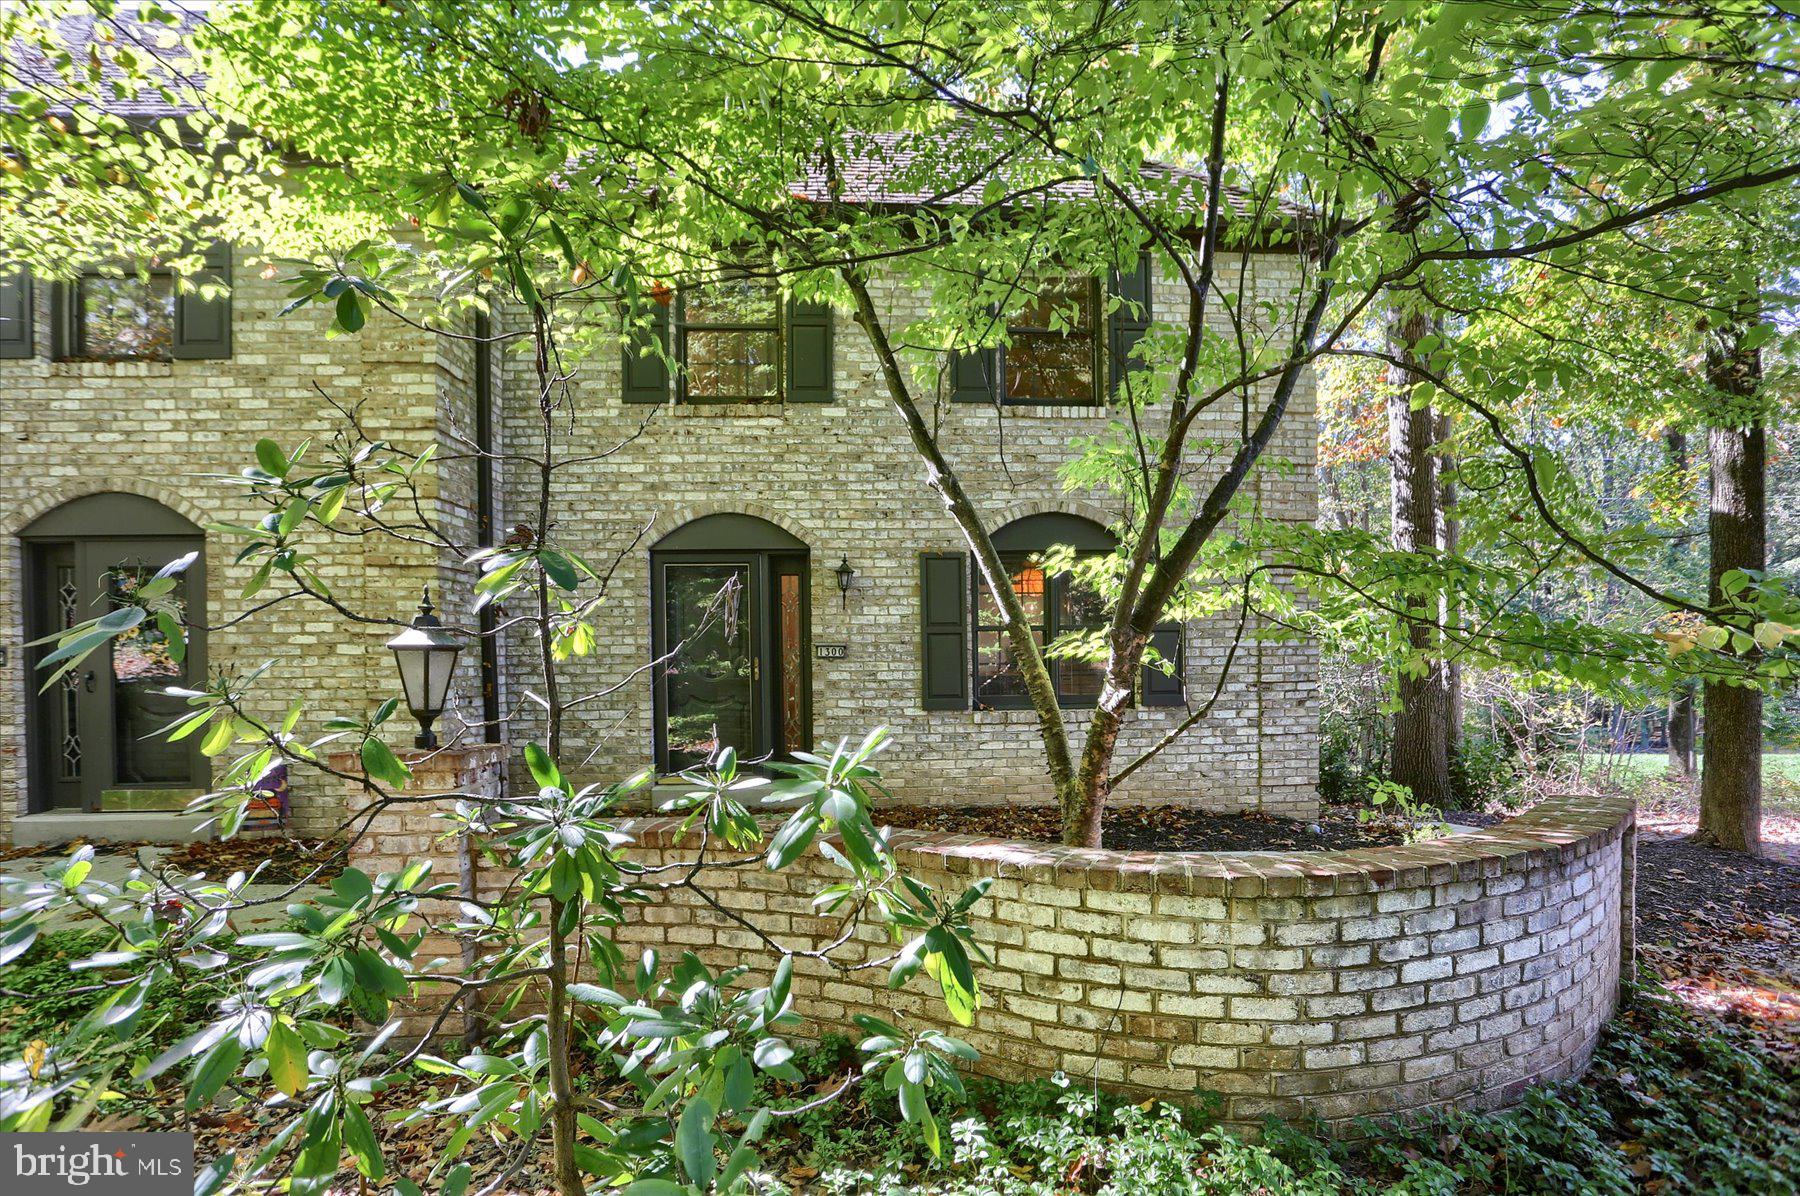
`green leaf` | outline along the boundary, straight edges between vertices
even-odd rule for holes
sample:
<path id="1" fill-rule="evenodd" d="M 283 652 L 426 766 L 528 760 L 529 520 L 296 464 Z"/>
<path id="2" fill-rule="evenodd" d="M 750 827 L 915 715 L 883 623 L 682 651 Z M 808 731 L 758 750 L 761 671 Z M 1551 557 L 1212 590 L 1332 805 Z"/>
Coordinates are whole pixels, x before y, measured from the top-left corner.
<path id="1" fill-rule="evenodd" d="M 682 1185 L 666 1179 L 654 1178 L 638 1179 L 623 1189 L 621 1196 L 687 1196 L 687 1190 Z"/>
<path id="2" fill-rule="evenodd" d="M 212 1100 L 235 1071 L 243 1055 L 243 1048 L 236 1034 L 226 1034 L 197 1063 L 190 1081 L 186 1102 L 187 1112 L 193 1113 Z"/>
<path id="3" fill-rule="evenodd" d="M 385 1173 L 380 1146 L 373 1128 L 362 1108 L 348 1103 L 343 1110 L 343 1131 L 344 1143 L 356 1161 L 358 1171 L 370 1180 L 379 1182 Z"/>
<path id="4" fill-rule="evenodd" d="M 524 748 L 524 756 L 534 779 L 540 788 L 552 788 L 566 790 L 567 787 L 559 768 L 549 755 L 546 749 L 534 742 L 528 742 Z"/>
<path id="5" fill-rule="evenodd" d="M 441 1196 L 461 1196 L 465 1192 L 472 1177 L 472 1169 L 468 1163 L 459 1163 L 447 1173 L 441 1189 Z"/>
<path id="6" fill-rule="evenodd" d="M 235 739 L 235 721 L 228 715 L 221 718 L 212 728 L 203 740 L 201 746 L 202 754 L 209 758 L 222 754 Z"/>
<path id="7" fill-rule="evenodd" d="M 271 439 L 265 438 L 257 441 L 254 449 L 259 468 L 265 473 L 278 478 L 284 478 L 290 469 L 290 463 L 277 443 Z"/>
<path id="8" fill-rule="evenodd" d="M 898 1104 L 904 1118 L 907 1122 L 917 1122 L 930 1116 L 929 1109 L 922 1086 L 911 1079 L 902 1082 L 898 1089 Z"/>
<path id="9" fill-rule="evenodd" d="M 355 982 L 355 973 L 351 964 L 342 956 L 331 958 L 322 968 L 318 985 L 318 996 L 328 1005 L 338 1005 Z"/>
<path id="10" fill-rule="evenodd" d="M 193 1196 L 211 1196 L 220 1191 L 235 1169 L 237 1158 L 236 1153 L 228 1151 L 214 1159 L 196 1174 L 194 1183 Z"/>
<path id="11" fill-rule="evenodd" d="M 290 1097 L 296 1097 L 305 1089 L 309 1076 L 306 1048 L 299 1036 L 287 1023 L 278 1018 L 273 1021 L 264 1044 L 264 1054 L 268 1061 L 270 1078 L 281 1091 Z"/>
<path id="12" fill-rule="evenodd" d="M 539 553 L 539 560 L 546 574 L 553 584 L 566 591 L 575 591 L 581 583 L 581 574 L 577 568 L 566 556 L 554 550 L 545 549 Z"/>
<path id="13" fill-rule="evenodd" d="M 303 522 L 311 507 L 310 502 L 304 498 L 296 496 L 284 510 L 277 527 L 278 534 L 283 537 L 291 535 Z"/>
<path id="14" fill-rule="evenodd" d="M 340 513 L 347 495 L 348 486 L 338 486 L 325 491 L 319 498 L 316 513 L 317 518 L 326 525 L 332 524 Z"/>
<path id="15" fill-rule="evenodd" d="M 715 1138 L 711 1128 L 714 1116 L 713 1106 L 703 1098 L 696 1097 L 688 1103 L 680 1118 L 676 1138 L 677 1151 L 684 1170 L 691 1181 L 704 1189 L 710 1184 L 715 1172 Z"/>
<path id="16" fill-rule="evenodd" d="M 345 332 L 358 332 L 364 325 L 366 317 L 363 305 L 368 301 L 352 288 L 339 295 L 336 302 L 335 309 L 337 323 Z"/>
<path id="17" fill-rule="evenodd" d="M 381 739 L 372 736 L 364 740 L 361 750 L 361 760 L 365 771 L 369 777 L 395 789 L 401 789 L 410 781 L 412 774 L 410 768 L 396 756 Z"/>

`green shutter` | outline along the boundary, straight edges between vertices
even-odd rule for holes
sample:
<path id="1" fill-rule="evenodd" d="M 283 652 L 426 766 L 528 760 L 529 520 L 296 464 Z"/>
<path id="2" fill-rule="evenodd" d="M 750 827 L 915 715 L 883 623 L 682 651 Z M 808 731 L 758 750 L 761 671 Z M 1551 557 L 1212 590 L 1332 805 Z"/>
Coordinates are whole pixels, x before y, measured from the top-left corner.
<path id="1" fill-rule="evenodd" d="M 967 557 L 959 553 L 922 553 L 920 571 L 922 692 L 923 708 L 929 710 L 967 710 L 970 675 Z"/>
<path id="2" fill-rule="evenodd" d="M 177 359 L 200 359 L 227 358 L 231 357 L 232 309 L 231 295 L 211 300 L 198 293 L 187 293 L 176 296 L 174 319 L 174 335 L 170 355 Z M 205 273 L 193 280 L 195 284 L 216 283 L 229 287 L 231 282 L 231 250 L 228 244 L 218 244 L 207 250 L 205 257 Z"/>
<path id="3" fill-rule="evenodd" d="M 650 323 L 647 330 L 640 330 L 626 346 L 622 369 L 623 400 L 628 403 L 662 403 L 668 401 L 669 377 L 667 363 L 658 351 L 666 354 L 669 343 L 669 304 L 652 301 L 650 305 Z"/>
<path id="4" fill-rule="evenodd" d="M 789 306 L 786 354 L 786 400 L 792 402 L 821 403 L 831 402 L 833 377 L 832 310 L 829 304 L 796 303 Z"/>
<path id="5" fill-rule="evenodd" d="M 1124 274 L 1114 271 L 1109 281 L 1109 294 L 1128 301 L 1112 312 L 1109 327 L 1109 387 L 1116 393 L 1127 371 L 1136 372 L 1144 369 L 1144 363 L 1132 358 L 1131 354 L 1145 333 L 1152 317 L 1149 256 L 1143 254 L 1132 272 Z"/>
<path id="6" fill-rule="evenodd" d="M 977 402 L 991 404 L 995 402 L 999 360 L 997 350 L 982 350 L 969 353 L 952 352 L 950 363 L 951 400 L 958 402 Z"/>
<path id="7" fill-rule="evenodd" d="M 1185 680 L 1182 674 L 1185 665 L 1183 655 L 1183 635 L 1181 625 L 1176 623 L 1160 625 L 1150 636 L 1150 644 L 1163 661 L 1172 662 L 1177 670 L 1173 676 L 1163 672 L 1161 668 L 1147 666 L 1143 669 L 1142 697 L 1145 706 L 1176 706 L 1185 704 Z"/>
<path id="8" fill-rule="evenodd" d="M 22 269 L 0 277 L 0 359 L 25 359 L 34 356 L 33 322 L 33 291 L 30 275 Z"/>

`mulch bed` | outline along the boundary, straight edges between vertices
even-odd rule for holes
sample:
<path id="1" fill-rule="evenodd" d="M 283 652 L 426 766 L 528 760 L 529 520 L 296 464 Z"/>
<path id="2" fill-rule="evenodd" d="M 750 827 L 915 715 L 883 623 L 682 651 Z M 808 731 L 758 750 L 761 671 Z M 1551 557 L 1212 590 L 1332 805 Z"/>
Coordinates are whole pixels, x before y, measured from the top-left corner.
<path id="1" fill-rule="evenodd" d="M 342 873 L 344 865 L 339 843 L 271 837 L 245 837 L 228 840 L 198 841 L 168 848 L 159 866 L 182 874 L 205 873 L 209 880 L 222 880 L 237 872 L 250 872 L 266 860 L 268 864 L 256 878 L 258 884 L 329 883 Z M 65 859 L 84 843 L 78 840 L 54 845 L 34 845 L 0 850 L 0 864 L 38 857 Z M 140 842 L 95 841 L 91 844 L 99 855 L 135 855 L 150 845 Z"/>
<path id="2" fill-rule="evenodd" d="M 212 880 L 222 879 L 240 871 L 249 873 L 266 860 L 268 865 L 256 877 L 257 883 L 328 883 L 342 874 L 344 863 L 340 844 L 284 838 L 237 838 L 232 840 L 201 841 L 183 845 L 172 850 L 165 860 L 165 866 L 184 873 L 204 872 Z"/>
<path id="3" fill-rule="evenodd" d="M 1136 851 L 1280 851 L 1335 850 L 1403 844 L 1412 824 L 1388 817 L 1363 824 L 1352 811 L 1327 809 L 1318 821 L 1309 823 L 1257 813 L 1218 814 L 1181 806 L 1113 806 L 1103 813 L 1103 846 L 1110 849 Z M 1049 806 L 985 806 L 931 807 L 892 805 L 875 809 L 875 821 L 896 827 L 1054 844 L 1060 840 L 1060 812 Z"/>
<path id="4" fill-rule="evenodd" d="M 147 845 L 138 841 L 88 840 L 77 839 L 61 843 L 20 846 L 0 849 L 0 864 L 42 856 L 65 859 L 83 846 L 93 846 L 97 854 L 115 854 L 132 852 Z"/>
<path id="5" fill-rule="evenodd" d="M 1694 844 L 1677 835 L 1640 832 L 1638 847 L 1637 902 L 1639 951 L 1680 999 L 1754 1036 L 1791 1066 L 1800 1065 L 1800 866 L 1778 859 L 1756 858 Z"/>

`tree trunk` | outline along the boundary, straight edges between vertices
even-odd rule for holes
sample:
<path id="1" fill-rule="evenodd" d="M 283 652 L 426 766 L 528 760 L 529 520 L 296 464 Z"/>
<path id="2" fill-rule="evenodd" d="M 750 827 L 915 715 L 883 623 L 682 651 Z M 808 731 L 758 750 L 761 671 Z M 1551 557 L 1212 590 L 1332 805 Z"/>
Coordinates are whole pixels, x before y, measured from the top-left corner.
<path id="1" fill-rule="evenodd" d="M 1390 779 L 1409 788 L 1416 800 L 1441 807 L 1450 804 L 1449 752 L 1450 694 L 1443 662 L 1435 658 L 1440 649 L 1441 602 L 1434 600 L 1412 608 L 1406 633 L 1414 651 L 1432 657 L 1423 674 L 1403 670 L 1398 682 L 1400 707 L 1395 713 Z M 1396 365 L 1388 371 L 1389 444 L 1392 475 L 1392 545 L 1397 551 L 1417 553 L 1436 553 L 1442 536 L 1436 465 L 1431 449 L 1436 439 L 1437 417 L 1431 408 L 1412 409 L 1410 391 L 1419 379 L 1411 370 Z M 1389 329 L 1390 355 L 1408 362 L 1414 358 L 1417 344 L 1433 328 L 1428 314 L 1421 309 L 1396 312 Z"/>
<path id="2" fill-rule="evenodd" d="M 1453 512 L 1456 501 L 1456 485 L 1452 473 L 1454 461 L 1448 450 L 1443 450 L 1437 460 L 1438 546 L 1444 555 L 1453 556 L 1459 549 L 1460 524 Z M 1461 663 L 1453 658 L 1445 660 L 1444 671 L 1447 716 L 1444 727 L 1446 757 L 1453 766 L 1462 750 L 1464 707 Z M 1460 621 L 1460 610 L 1453 594 L 1447 594 L 1443 608 L 1443 627 L 1456 627 Z M 1447 444 L 1453 431 L 1447 412 L 1437 412 L 1435 436 L 1439 444 Z"/>
<path id="3" fill-rule="evenodd" d="M 1756 853 L 1761 844 L 1762 695 L 1758 689 L 1710 681 L 1705 685 L 1706 735 L 1697 841 L 1736 851 Z M 1731 570 L 1758 570 L 1763 568 L 1766 542 L 1765 472 L 1766 448 L 1764 428 L 1759 424 L 1743 429 L 1716 427 L 1710 432 L 1711 499 L 1709 519 L 1710 560 L 1710 600 L 1715 607 L 1724 601 L 1720 578 Z M 1708 373 L 1715 386 L 1730 394 L 1754 395 L 1760 372 L 1755 353 L 1709 354 Z"/>
<path id="4" fill-rule="evenodd" d="M 1667 709 L 1667 729 L 1668 773 L 1671 778 L 1687 780 L 1692 778 L 1694 770 L 1695 729 L 1695 686 L 1690 678 L 1677 676 L 1671 687 Z M 1672 429 L 1665 434 L 1665 444 L 1670 465 L 1681 474 L 1688 469 L 1688 450 L 1686 433 L 1678 429 Z M 1671 576 L 1680 573 L 1681 548 L 1678 540 L 1672 540 L 1667 555 Z"/>

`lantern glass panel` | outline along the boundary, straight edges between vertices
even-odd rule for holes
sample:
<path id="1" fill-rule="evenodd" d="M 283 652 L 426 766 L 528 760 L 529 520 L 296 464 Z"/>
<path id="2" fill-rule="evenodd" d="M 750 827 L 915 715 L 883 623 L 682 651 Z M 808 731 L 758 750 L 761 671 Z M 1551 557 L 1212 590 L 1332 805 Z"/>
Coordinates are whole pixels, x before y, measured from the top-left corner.
<path id="1" fill-rule="evenodd" d="M 455 664 L 458 653 L 454 648 L 434 648 L 427 654 L 428 676 L 427 696 L 430 701 L 429 709 L 435 712 L 442 712 L 446 707 Z"/>
<path id="2" fill-rule="evenodd" d="M 395 656 L 401 676 L 402 685 L 409 710 L 417 712 L 427 708 L 426 703 L 429 693 L 426 683 L 427 657 L 432 654 L 428 650 L 417 648 L 406 648 L 395 651 Z"/>

